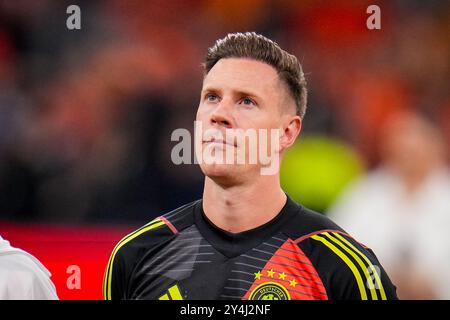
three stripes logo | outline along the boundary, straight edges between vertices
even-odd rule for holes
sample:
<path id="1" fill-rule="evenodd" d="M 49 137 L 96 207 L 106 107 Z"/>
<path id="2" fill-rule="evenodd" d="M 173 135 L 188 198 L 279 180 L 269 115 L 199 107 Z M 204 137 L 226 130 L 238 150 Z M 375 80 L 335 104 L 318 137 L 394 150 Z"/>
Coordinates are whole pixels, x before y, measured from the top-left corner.
<path id="1" fill-rule="evenodd" d="M 314 235 L 311 238 L 322 243 L 332 251 L 349 267 L 355 278 L 362 300 L 368 300 L 369 296 L 373 300 L 386 300 L 386 295 L 380 277 L 380 268 L 372 263 L 366 255 L 348 240 L 337 232 L 333 232 L 329 231 Z"/>
<path id="2" fill-rule="evenodd" d="M 174 285 L 168 289 L 166 293 L 159 297 L 159 300 L 184 300 L 179 288 L 178 285 Z"/>

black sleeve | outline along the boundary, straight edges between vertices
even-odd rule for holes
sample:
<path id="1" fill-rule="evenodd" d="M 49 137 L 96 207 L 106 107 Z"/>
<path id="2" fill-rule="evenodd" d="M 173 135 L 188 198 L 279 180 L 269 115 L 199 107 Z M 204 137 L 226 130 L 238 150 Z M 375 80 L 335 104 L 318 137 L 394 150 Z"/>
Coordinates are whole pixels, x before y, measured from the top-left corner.
<path id="1" fill-rule="evenodd" d="M 117 246 L 113 251 L 111 255 L 110 259 L 105 271 L 103 289 L 104 300 L 110 300 L 127 299 L 127 279 L 129 279 L 129 273 L 127 270 L 128 268 L 126 262 L 125 251 L 120 247 L 117 251 Z"/>
<path id="2" fill-rule="evenodd" d="M 331 231 L 314 235 L 299 244 L 303 250 L 309 253 L 311 260 L 323 282 L 330 300 L 384 300 L 397 299 L 396 289 L 373 252 L 356 241 L 344 233 Z"/>
<path id="3" fill-rule="evenodd" d="M 133 293 L 133 271 L 141 259 L 143 254 L 156 248 L 159 244 L 169 240 L 173 235 L 172 230 L 166 226 L 166 221 L 157 218 L 126 236 L 117 244 L 112 253 L 105 271 L 103 289 L 104 300 L 132 299 Z"/>

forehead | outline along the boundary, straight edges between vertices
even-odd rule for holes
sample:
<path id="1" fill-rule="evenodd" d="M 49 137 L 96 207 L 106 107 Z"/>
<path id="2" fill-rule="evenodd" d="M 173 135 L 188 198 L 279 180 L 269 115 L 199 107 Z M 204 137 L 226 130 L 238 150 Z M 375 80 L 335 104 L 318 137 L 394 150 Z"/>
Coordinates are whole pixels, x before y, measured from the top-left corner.
<path id="1" fill-rule="evenodd" d="M 218 61 L 205 77 L 203 84 L 204 87 L 209 86 L 222 89 L 247 90 L 262 94 L 271 89 L 275 89 L 280 83 L 279 77 L 275 68 L 263 62 L 244 58 L 226 58 Z"/>

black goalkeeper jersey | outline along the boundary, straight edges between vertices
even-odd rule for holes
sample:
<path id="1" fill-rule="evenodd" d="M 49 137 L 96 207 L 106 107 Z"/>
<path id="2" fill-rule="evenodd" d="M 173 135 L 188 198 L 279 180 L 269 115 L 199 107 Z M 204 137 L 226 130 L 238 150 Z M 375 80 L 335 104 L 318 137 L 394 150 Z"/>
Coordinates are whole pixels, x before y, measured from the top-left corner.
<path id="1" fill-rule="evenodd" d="M 277 216 L 269 222 L 255 229 L 235 234 L 218 228 L 203 214 L 202 199 L 186 205 L 155 219 L 122 239 L 113 250 L 105 272 L 104 299 L 158 299 L 163 300 L 206 299 L 281 300 L 297 299 L 312 300 L 345 299 L 380 300 L 397 298 L 395 287 L 371 250 L 358 242 L 326 217 L 301 206 L 288 197 L 287 202 Z"/>

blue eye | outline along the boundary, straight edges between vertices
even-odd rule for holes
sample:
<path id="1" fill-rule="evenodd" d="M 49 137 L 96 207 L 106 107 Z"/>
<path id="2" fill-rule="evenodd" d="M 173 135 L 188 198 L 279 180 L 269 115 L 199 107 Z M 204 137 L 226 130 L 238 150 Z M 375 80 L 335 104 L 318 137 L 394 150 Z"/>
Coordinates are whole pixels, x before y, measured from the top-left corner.
<path id="1" fill-rule="evenodd" d="M 255 102 L 249 98 L 245 98 L 241 100 L 241 103 L 248 106 L 255 105 Z"/>
<path id="2" fill-rule="evenodd" d="M 212 94 L 207 94 L 206 97 L 207 100 L 211 102 L 212 102 L 216 101 L 218 97 L 216 95 Z"/>

